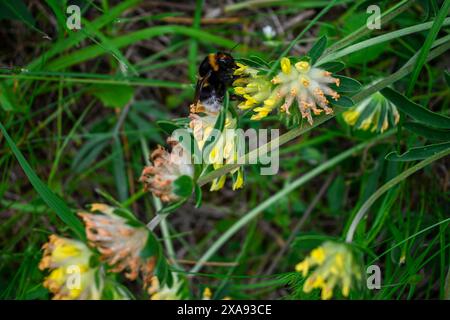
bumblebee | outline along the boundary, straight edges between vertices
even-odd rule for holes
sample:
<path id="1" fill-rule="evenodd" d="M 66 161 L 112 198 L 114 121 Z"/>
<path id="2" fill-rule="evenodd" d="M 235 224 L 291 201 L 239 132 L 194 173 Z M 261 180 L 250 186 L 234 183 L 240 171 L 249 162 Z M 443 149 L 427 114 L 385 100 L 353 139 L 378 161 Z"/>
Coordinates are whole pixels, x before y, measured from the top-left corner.
<path id="1" fill-rule="evenodd" d="M 233 74 L 237 67 L 234 59 L 229 53 L 218 52 L 207 55 L 199 66 L 198 75 L 198 80 L 196 86 L 194 100 L 191 106 L 191 112 L 194 113 L 204 112 L 213 113 L 217 113 L 222 106 L 223 100 L 227 89 L 232 83 L 235 78 Z"/>

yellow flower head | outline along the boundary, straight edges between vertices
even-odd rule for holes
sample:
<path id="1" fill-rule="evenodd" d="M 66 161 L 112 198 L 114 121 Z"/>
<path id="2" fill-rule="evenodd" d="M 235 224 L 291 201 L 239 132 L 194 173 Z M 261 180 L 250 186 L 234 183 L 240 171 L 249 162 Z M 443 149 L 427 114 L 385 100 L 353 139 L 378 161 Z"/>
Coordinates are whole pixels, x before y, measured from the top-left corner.
<path id="1" fill-rule="evenodd" d="M 302 290 L 307 293 L 317 288 L 321 290 L 321 297 L 324 301 L 332 297 L 334 288 L 337 286 L 341 287 L 342 295 L 346 297 L 349 295 L 353 277 L 361 280 L 361 273 L 360 269 L 347 245 L 328 241 L 319 247 L 311 251 L 310 255 L 301 262 L 297 264 L 295 268 L 297 272 L 301 272 L 303 277 L 307 277 Z M 310 273 L 311 269 L 315 270 Z"/>
<path id="2" fill-rule="evenodd" d="M 150 191 L 164 202 L 170 202 L 178 200 L 179 198 L 174 192 L 173 194 L 172 182 L 184 174 L 193 177 L 194 172 L 191 159 L 189 153 L 185 151 L 181 144 L 175 139 L 170 137 L 166 140 L 172 149 L 170 153 L 160 146 L 151 154 L 152 165 L 144 167 L 140 179 L 144 184 L 144 189 Z"/>
<path id="3" fill-rule="evenodd" d="M 103 204 L 93 204 L 90 209 L 91 213 L 85 212 L 79 213 L 85 224 L 87 237 L 91 245 L 99 251 L 101 255 L 101 259 L 111 266 L 111 272 L 118 272 L 126 271 L 125 276 L 131 280 L 135 280 L 138 276 L 140 271 L 143 278 L 144 286 L 150 285 L 153 274 L 155 263 L 154 257 L 145 258 L 141 257 L 141 252 L 145 246 L 150 232 L 145 226 L 133 226 L 129 224 L 129 220 L 115 213 L 117 209 Z"/>
<path id="4" fill-rule="evenodd" d="M 151 281 L 151 285 L 148 290 L 150 297 L 151 300 L 181 300 L 182 298 L 180 293 L 179 293 L 181 285 L 181 282 L 177 281 L 175 281 L 173 285 L 169 288 L 166 284 L 162 287 L 161 288 L 159 281 L 156 276 L 154 276 Z"/>
<path id="5" fill-rule="evenodd" d="M 216 141 L 209 154 L 204 157 L 207 162 L 212 165 L 214 169 L 218 169 L 222 167 L 226 164 L 236 163 L 238 156 L 238 145 L 236 139 L 237 121 L 232 117 L 230 112 L 228 111 L 223 132 L 217 134 Z M 218 116 L 208 115 L 201 116 L 197 114 L 191 114 L 190 117 L 191 121 L 189 125 L 200 150 L 203 151 L 205 144 L 214 132 L 214 127 L 217 120 Z M 233 190 L 235 190 L 243 187 L 243 181 L 244 183 L 242 168 L 239 167 L 229 173 L 234 177 Z M 227 177 L 224 175 L 213 180 L 210 190 L 215 191 L 220 190 L 224 185 Z"/>
<path id="6" fill-rule="evenodd" d="M 212 292 L 210 288 L 206 287 L 203 292 L 203 300 L 210 300 L 212 297 Z"/>
<path id="7" fill-rule="evenodd" d="M 242 110 L 252 109 L 257 113 L 253 115 L 252 120 L 258 120 L 267 116 L 276 106 L 265 103 L 269 99 L 271 99 L 272 93 L 272 83 L 263 75 L 258 75 L 258 70 L 242 64 L 238 63 L 239 69 L 237 70 L 243 70 L 238 72 L 239 78 L 233 82 L 234 90 L 235 94 L 242 96 L 243 100 L 237 107 Z M 264 105 L 264 108 L 259 106 Z"/>
<path id="8" fill-rule="evenodd" d="M 355 129 L 374 132 L 384 132 L 390 127 L 395 127 L 399 121 L 400 115 L 395 105 L 388 100 L 380 93 L 376 92 L 357 105 L 342 113 L 342 116 L 345 122 L 350 126 L 354 127 Z"/>
<path id="9" fill-rule="evenodd" d="M 90 268 L 90 260 L 93 254 L 86 245 L 79 241 L 61 237 L 55 235 L 51 235 L 48 242 L 43 247 L 44 253 L 39 265 L 40 270 L 48 269 L 51 273 L 46 277 L 43 285 L 53 294 L 53 299 L 65 299 L 95 300 L 100 299 L 103 286 L 103 278 L 98 276 L 98 268 Z M 96 274 L 98 281 L 96 282 Z"/>
<path id="10" fill-rule="evenodd" d="M 281 70 L 274 78 L 269 81 L 265 75 L 259 75 L 253 72 L 249 73 L 242 72 L 243 77 L 238 79 L 233 85 L 235 86 L 235 93 L 242 96 L 245 100 L 238 107 L 242 109 L 252 109 L 255 113 L 251 119 L 254 120 L 259 120 L 265 117 L 278 107 L 282 113 L 283 112 L 290 115 L 290 109 L 293 104 L 296 104 L 302 117 L 307 119 L 310 124 L 313 124 L 312 113 L 317 116 L 323 112 L 327 114 L 334 112 L 330 107 L 329 97 L 336 101 L 341 97 L 337 92 L 330 88 L 330 84 L 340 85 L 339 79 L 332 77 L 331 73 L 316 67 L 311 66 L 309 62 L 305 61 L 298 61 L 293 67 L 290 59 L 285 57 L 280 60 Z"/>

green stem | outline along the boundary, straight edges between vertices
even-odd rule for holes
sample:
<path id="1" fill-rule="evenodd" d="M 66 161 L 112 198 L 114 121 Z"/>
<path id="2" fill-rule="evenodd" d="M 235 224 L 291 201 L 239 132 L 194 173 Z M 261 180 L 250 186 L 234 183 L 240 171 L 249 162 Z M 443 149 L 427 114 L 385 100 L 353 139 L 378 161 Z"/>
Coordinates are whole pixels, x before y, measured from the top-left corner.
<path id="1" fill-rule="evenodd" d="M 361 207 L 352 222 L 347 233 L 346 238 L 346 242 L 352 242 L 357 226 L 375 201 L 387 191 L 417 171 L 423 168 L 429 164 L 449 154 L 450 154 L 450 149 L 446 149 L 418 163 L 412 167 L 406 170 L 397 176 L 386 183 L 375 192 Z"/>
<path id="2" fill-rule="evenodd" d="M 180 270 L 184 269 L 177 263 L 175 251 L 172 243 L 168 227 L 166 220 L 167 215 L 161 215 L 157 214 L 147 225 L 151 231 L 159 224 L 161 229 L 162 234 L 164 243 L 167 253 L 168 258 L 172 260 L 174 266 Z M 146 142 L 145 144 L 145 140 L 141 135 L 140 139 L 141 145 L 146 163 L 146 165 L 150 165 L 149 156 L 149 152 Z M 158 212 L 161 210 L 162 206 L 160 199 L 154 195 L 151 195 L 155 206 L 156 212 Z M 177 279 L 176 275 L 174 272 L 173 275 L 175 278 L 175 282 Z M 154 224 L 150 227 L 149 224 Z"/>
<path id="3" fill-rule="evenodd" d="M 198 272 L 206 261 L 213 255 L 236 233 L 244 226 L 257 216 L 257 215 L 297 188 L 303 185 L 326 170 L 331 168 L 340 162 L 353 155 L 357 152 L 362 150 L 368 146 L 393 134 L 393 129 L 381 135 L 379 135 L 356 146 L 334 157 L 300 177 L 285 187 L 277 193 L 263 202 L 246 214 L 234 224 L 222 235 L 215 241 L 198 261 L 194 267 L 189 271 L 193 273 Z"/>
<path id="4" fill-rule="evenodd" d="M 88 78 L 78 78 L 62 76 L 42 76 L 22 74 L 0 74 L 0 78 L 15 79 L 33 80 L 48 81 L 59 81 L 67 83 L 81 83 L 94 84 L 117 85 L 142 86 L 155 87 L 160 87 L 180 89 L 186 88 L 191 85 L 169 81 L 138 78 L 116 79 Z"/>

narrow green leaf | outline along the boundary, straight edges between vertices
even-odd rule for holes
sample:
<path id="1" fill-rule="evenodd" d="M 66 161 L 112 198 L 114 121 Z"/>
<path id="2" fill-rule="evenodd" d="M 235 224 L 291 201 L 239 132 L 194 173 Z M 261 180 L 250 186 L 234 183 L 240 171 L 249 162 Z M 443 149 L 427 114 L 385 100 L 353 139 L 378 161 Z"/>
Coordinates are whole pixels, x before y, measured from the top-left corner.
<path id="1" fill-rule="evenodd" d="M 310 50 L 307 55 L 311 58 L 311 64 L 314 64 L 317 60 L 323 53 L 327 45 L 327 37 L 324 35 L 316 42 Z"/>
<path id="2" fill-rule="evenodd" d="M 356 92 L 360 91 L 362 87 L 361 83 L 354 79 L 347 77 L 339 75 L 335 75 L 334 77 L 339 79 L 341 81 L 340 82 L 339 86 L 333 85 L 334 89 L 339 92 Z"/>
<path id="3" fill-rule="evenodd" d="M 396 91 L 390 88 L 383 88 L 380 92 L 389 100 L 394 104 L 403 112 L 417 121 L 435 127 L 445 129 L 450 129 L 450 118 L 433 112 L 410 100 L 403 95 Z"/>
<path id="4" fill-rule="evenodd" d="M 345 63 L 338 61 L 330 61 L 332 62 L 321 63 L 323 64 L 319 64 L 316 66 L 322 69 L 323 69 L 332 73 L 336 73 L 344 69 L 345 67 Z"/>
<path id="5" fill-rule="evenodd" d="M 145 259 L 149 258 L 153 256 L 157 256 L 159 253 L 159 246 L 160 246 L 158 241 L 155 237 L 153 233 L 149 231 L 147 241 L 140 253 L 140 257 L 144 259 Z"/>
<path id="6" fill-rule="evenodd" d="M 202 201 L 202 192 L 201 187 L 197 184 L 195 184 L 195 196 L 196 200 L 195 207 L 197 208 L 201 207 Z"/>
<path id="7" fill-rule="evenodd" d="M 249 58 L 253 61 L 257 62 L 258 63 L 262 66 L 266 68 L 270 68 L 270 64 L 267 62 L 262 58 L 258 56 L 254 55 L 250 55 Z"/>
<path id="8" fill-rule="evenodd" d="M 120 138 L 116 135 L 113 140 L 112 151 L 114 155 L 112 163 L 113 165 L 113 173 L 118 194 L 118 197 L 121 203 L 122 202 L 129 198 L 128 191 L 128 181 L 126 171 L 125 162 L 123 154 L 122 144 Z"/>
<path id="9" fill-rule="evenodd" d="M 184 204 L 187 200 L 187 198 L 184 198 L 167 206 L 158 211 L 158 214 L 166 214 L 170 213 L 174 211 Z"/>
<path id="10" fill-rule="evenodd" d="M 255 56 L 251 56 L 248 58 L 236 58 L 235 60 L 238 62 L 240 62 L 250 67 L 256 68 L 260 68 L 265 69 L 271 66 L 266 62 L 260 58 Z"/>
<path id="11" fill-rule="evenodd" d="M 181 128 L 180 126 L 173 122 L 169 120 L 161 120 L 156 122 L 159 127 L 165 132 L 170 135 L 176 130 Z"/>
<path id="12" fill-rule="evenodd" d="M 412 148 L 407 151 L 401 155 L 396 152 L 392 152 L 386 155 L 386 160 L 393 161 L 409 161 L 422 160 L 432 156 L 442 151 L 450 148 L 450 142 L 446 142 L 444 143 L 434 144 L 425 146 Z"/>
<path id="13" fill-rule="evenodd" d="M 30 182 L 36 191 L 50 208 L 54 210 L 64 223 L 72 229 L 80 239 L 85 239 L 84 227 L 80 220 L 76 216 L 69 208 L 65 202 L 48 188 L 36 174 L 8 134 L 2 123 L 0 123 L 0 129 L 3 135 Z"/>
<path id="14" fill-rule="evenodd" d="M 433 128 L 424 125 L 419 123 L 413 122 L 408 122 L 403 124 L 403 127 L 412 132 L 420 136 L 422 136 L 430 140 L 446 141 L 450 141 L 450 132 L 449 130 L 445 130 Z"/>
<path id="15" fill-rule="evenodd" d="M 352 99 L 347 96 L 342 96 L 336 101 L 332 100 L 332 104 L 335 106 L 337 106 L 343 108 L 350 108 L 354 106 L 354 103 Z"/>

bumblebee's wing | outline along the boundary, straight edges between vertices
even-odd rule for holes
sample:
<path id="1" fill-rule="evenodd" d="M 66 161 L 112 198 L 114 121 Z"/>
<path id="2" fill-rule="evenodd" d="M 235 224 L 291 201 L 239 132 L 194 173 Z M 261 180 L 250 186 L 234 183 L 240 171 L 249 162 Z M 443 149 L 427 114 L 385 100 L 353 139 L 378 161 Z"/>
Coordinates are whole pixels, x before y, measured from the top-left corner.
<path id="1" fill-rule="evenodd" d="M 208 72 L 205 76 L 200 78 L 197 82 L 195 92 L 193 104 L 197 104 L 200 98 L 200 94 L 203 87 L 207 82 L 211 74 L 211 71 L 208 71 Z"/>

